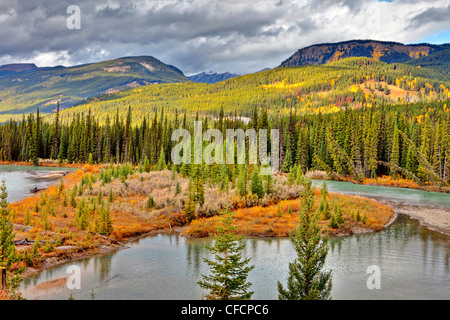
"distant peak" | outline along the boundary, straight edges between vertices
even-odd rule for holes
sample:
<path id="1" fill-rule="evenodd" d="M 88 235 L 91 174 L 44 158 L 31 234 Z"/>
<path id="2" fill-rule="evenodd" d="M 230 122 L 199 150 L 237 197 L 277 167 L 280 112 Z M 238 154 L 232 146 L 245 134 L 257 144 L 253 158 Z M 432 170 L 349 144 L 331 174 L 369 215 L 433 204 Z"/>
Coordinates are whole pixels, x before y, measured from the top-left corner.
<path id="1" fill-rule="evenodd" d="M 38 67 L 33 63 L 16 63 L 12 64 L 8 64 L 2 65 L 0 67 L 0 71 L 20 72 L 36 69 L 38 69 Z"/>
<path id="2" fill-rule="evenodd" d="M 364 57 L 371 58 L 388 63 L 400 62 L 404 62 L 426 56 L 435 52 L 447 49 L 450 47 L 449 45 L 439 45 L 423 43 L 421 44 L 403 44 L 398 42 L 371 40 L 349 40 L 341 42 L 316 44 L 300 49 L 281 64 L 282 67 L 304 65 L 313 65 L 324 64 L 351 57 Z"/>
<path id="3" fill-rule="evenodd" d="M 230 72 L 218 73 L 210 71 L 205 71 L 207 72 L 203 72 L 193 75 L 189 76 L 188 78 L 193 81 L 196 82 L 206 83 L 213 84 L 218 82 L 227 80 L 231 78 L 238 77 L 239 75 L 228 73 Z"/>

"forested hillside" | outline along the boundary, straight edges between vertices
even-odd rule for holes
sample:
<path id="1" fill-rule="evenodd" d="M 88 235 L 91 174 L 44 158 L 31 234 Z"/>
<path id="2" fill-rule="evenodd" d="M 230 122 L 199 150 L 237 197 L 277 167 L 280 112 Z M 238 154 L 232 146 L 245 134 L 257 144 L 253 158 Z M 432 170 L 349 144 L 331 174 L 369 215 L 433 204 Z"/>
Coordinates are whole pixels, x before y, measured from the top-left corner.
<path id="1" fill-rule="evenodd" d="M 242 76 L 215 84 L 185 83 L 145 86 L 96 97 L 77 106 L 60 112 L 62 120 L 66 121 L 75 113 L 87 114 L 88 110 L 103 124 L 106 120 L 106 114 L 110 116 L 118 111 L 120 116 L 125 116 L 129 105 L 133 110 L 132 123 L 140 122 L 145 114 L 150 116 L 162 109 L 169 118 L 174 118 L 175 111 L 186 112 L 192 118 L 197 112 L 202 116 L 217 117 L 222 108 L 227 115 L 236 113 L 240 116 L 249 117 L 254 106 L 265 108 L 270 116 L 286 115 L 295 110 L 296 114 L 327 113 L 342 110 L 347 106 L 354 108 L 369 107 L 376 103 L 380 104 L 384 102 L 398 103 L 441 100 L 449 97 L 450 82 L 442 78 L 441 74 L 429 69 L 414 67 L 402 64 L 388 64 L 368 58 L 349 58 L 325 65 L 279 68 Z"/>
<path id="2" fill-rule="evenodd" d="M 0 120 L 4 120 L 10 117 L 18 117 L 25 112 L 34 112 L 39 108 L 42 113 L 50 113 L 54 111 L 58 100 L 61 108 L 69 107 L 82 100 L 102 94 L 114 92 L 143 85 L 190 81 L 179 69 L 165 64 L 150 56 L 124 58 L 70 67 L 59 66 L 55 67 L 38 68 L 33 65 L 10 65 L 0 69 Z"/>
<path id="3" fill-rule="evenodd" d="M 446 78 L 447 80 L 450 79 L 450 49 L 437 52 L 428 56 L 423 57 L 409 61 L 406 64 L 418 67 L 431 69 L 435 72 L 442 75 L 442 77 Z"/>

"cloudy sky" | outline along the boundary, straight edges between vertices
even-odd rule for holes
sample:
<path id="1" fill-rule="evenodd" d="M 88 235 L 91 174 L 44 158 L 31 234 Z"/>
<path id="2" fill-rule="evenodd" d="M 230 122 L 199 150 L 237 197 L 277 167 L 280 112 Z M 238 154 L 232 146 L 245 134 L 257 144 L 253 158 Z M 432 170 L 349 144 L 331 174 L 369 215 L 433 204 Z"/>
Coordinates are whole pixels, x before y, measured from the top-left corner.
<path id="1" fill-rule="evenodd" d="M 264 68 L 277 66 L 300 48 L 317 43 L 342 41 L 353 39 L 370 39 L 414 43 L 422 42 L 443 43 L 450 42 L 450 5 L 448 0 L 339 0 L 159 0 L 0 0 L 0 64 L 19 62 L 32 62 L 39 66 L 73 65 L 133 55 L 151 55 L 164 62 L 178 67 L 187 75 L 201 71 L 230 72 L 241 74 L 258 71 Z M 80 8 L 80 29 L 68 29 L 67 20 L 74 21 L 72 12 L 67 13 L 67 8 L 73 4 Z"/>

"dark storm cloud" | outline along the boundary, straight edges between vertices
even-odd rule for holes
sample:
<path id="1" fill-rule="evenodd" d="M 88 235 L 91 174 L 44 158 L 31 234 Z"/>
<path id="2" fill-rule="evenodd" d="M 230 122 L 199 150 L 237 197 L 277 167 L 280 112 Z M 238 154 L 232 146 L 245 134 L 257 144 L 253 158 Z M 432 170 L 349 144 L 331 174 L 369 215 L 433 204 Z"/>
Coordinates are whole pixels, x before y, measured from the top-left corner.
<path id="1" fill-rule="evenodd" d="M 377 0 L 327 0 L 323 1 L 309 0 L 254 0 L 250 1 L 222 0 L 68 0 L 59 1 L 49 0 L 0 0 L 0 64 L 18 61 L 31 61 L 41 64 L 77 64 L 132 55 L 151 55 L 163 61 L 177 66 L 187 73 L 209 70 L 243 73 L 276 66 L 299 48 L 319 42 L 331 42 L 356 38 L 380 38 L 372 26 L 367 25 L 367 18 L 371 13 L 367 6 L 381 6 L 384 16 L 396 11 L 406 11 L 403 16 L 394 16 L 395 21 L 408 21 L 407 25 L 399 23 L 397 27 L 391 25 L 385 32 L 386 40 L 411 41 L 402 31 L 414 24 L 434 24 L 432 15 L 444 20 L 444 14 L 438 15 L 444 1 L 430 1 L 425 5 L 419 0 L 416 4 L 409 0 L 409 6 L 402 7 L 403 0 L 380 4 Z M 81 30 L 70 30 L 66 28 L 67 8 L 71 5 L 78 5 L 81 10 Z M 391 35 L 398 35 L 393 40 Z"/>
<path id="2" fill-rule="evenodd" d="M 430 8 L 415 16 L 411 19 L 411 23 L 410 28 L 415 29 L 427 24 L 432 23 L 446 22 L 448 28 L 450 28 L 450 4 L 446 7 L 436 8 Z"/>

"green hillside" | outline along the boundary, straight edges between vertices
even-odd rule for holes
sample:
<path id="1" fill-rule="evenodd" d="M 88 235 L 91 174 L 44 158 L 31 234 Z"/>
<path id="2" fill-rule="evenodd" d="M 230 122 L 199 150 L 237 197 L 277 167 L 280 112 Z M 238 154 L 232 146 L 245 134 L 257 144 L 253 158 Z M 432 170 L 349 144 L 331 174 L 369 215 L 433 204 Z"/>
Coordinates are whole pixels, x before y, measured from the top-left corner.
<path id="1" fill-rule="evenodd" d="M 237 114 L 244 117 L 250 115 L 254 106 L 267 108 L 269 115 L 289 114 L 292 109 L 298 114 L 323 113 L 335 112 L 348 106 L 356 108 L 370 106 L 376 102 L 387 102 L 398 103 L 419 101 L 439 100 L 448 98 L 449 81 L 445 81 L 441 74 L 430 69 L 413 67 L 403 64 L 388 64 L 368 58 L 349 58 L 323 65 L 291 67 L 283 67 L 238 77 L 215 84 L 188 83 L 166 84 L 140 87 L 95 97 L 75 107 L 62 111 L 61 116 L 66 119 L 75 113 L 87 113 L 89 109 L 101 121 L 105 121 L 107 114 L 115 114 L 118 109 L 120 115 L 124 116 L 129 106 L 133 109 L 133 122 L 140 121 L 143 115 L 150 115 L 161 110 L 170 117 L 175 111 L 182 112 L 186 111 L 188 115 L 193 116 L 198 112 L 202 116 L 216 117 L 222 109 L 228 114 Z"/>
<path id="2" fill-rule="evenodd" d="M 152 57 L 143 56 L 141 57 L 129 57 L 95 63 L 69 67 L 62 66 L 47 68 L 37 68 L 21 72 L 6 73 L 0 74 L 0 117 L 3 119 L 20 115 L 23 113 L 34 112 L 38 107 L 42 113 L 52 112 L 56 106 L 56 101 L 60 99 L 60 105 L 62 109 L 88 98 L 107 93 L 143 85 L 190 81 L 181 71 L 174 67 L 167 65 Z"/>
<path id="3" fill-rule="evenodd" d="M 427 68 L 432 70 L 448 80 L 450 80 L 450 49 L 432 53 L 431 55 L 412 60 L 407 62 L 408 65 L 415 66 L 419 66 L 423 68 Z"/>

